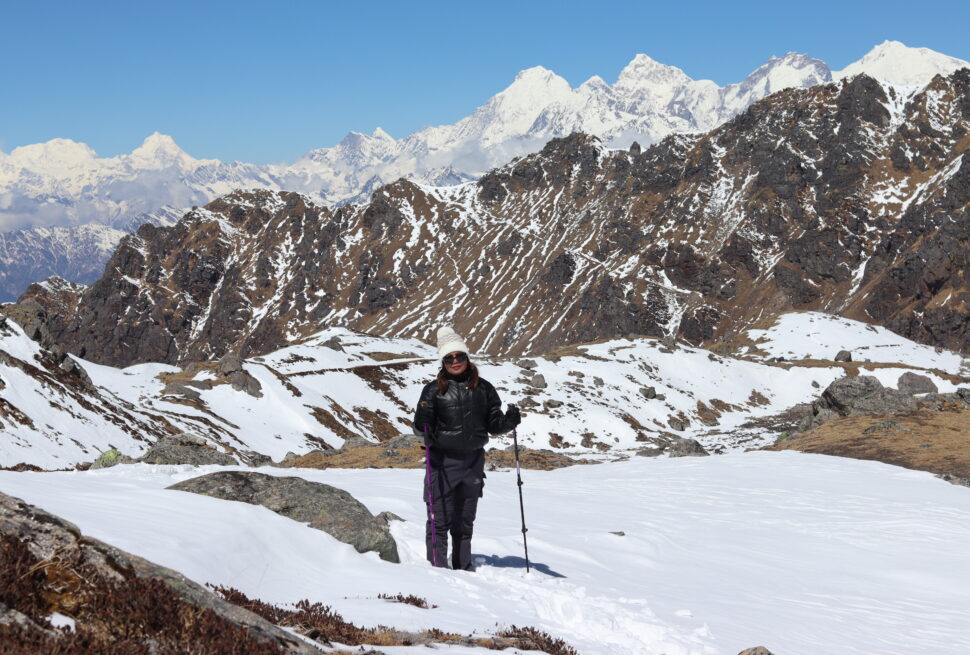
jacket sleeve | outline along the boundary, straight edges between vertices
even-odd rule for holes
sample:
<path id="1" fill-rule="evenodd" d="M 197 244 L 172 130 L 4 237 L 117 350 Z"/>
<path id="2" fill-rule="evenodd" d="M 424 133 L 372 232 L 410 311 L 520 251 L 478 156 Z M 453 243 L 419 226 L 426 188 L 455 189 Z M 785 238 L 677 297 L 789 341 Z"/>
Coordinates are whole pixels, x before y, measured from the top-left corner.
<path id="1" fill-rule="evenodd" d="M 434 400 L 437 385 L 433 382 L 426 385 L 422 391 L 415 413 L 413 421 L 413 430 L 415 434 L 422 436 L 426 436 L 426 442 L 428 436 L 433 436 L 436 425 L 436 418 Z M 427 426 L 427 434 L 424 427 Z"/>
<path id="2" fill-rule="evenodd" d="M 487 415 L 487 430 L 492 435 L 500 435 L 511 431 L 512 427 L 507 424 L 498 393 L 490 383 L 485 383 Z"/>

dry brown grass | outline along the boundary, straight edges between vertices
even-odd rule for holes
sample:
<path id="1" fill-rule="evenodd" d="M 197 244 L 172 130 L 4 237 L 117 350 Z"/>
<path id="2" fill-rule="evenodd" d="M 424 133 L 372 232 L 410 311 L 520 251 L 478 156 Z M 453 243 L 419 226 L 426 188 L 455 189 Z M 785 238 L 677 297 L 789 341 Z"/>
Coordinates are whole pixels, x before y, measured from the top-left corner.
<path id="1" fill-rule="evenodd" d="M 355 469 L 374 468 L 380 469 L 391 468 L 423 468 L 425 464 L 425 452 L 422 445 L 412 443 L 406 446 L 396 447 L 390 454 L 384 445 L 377 444 L 368 446 L 352 447 L 344 451 L 334 451 L 330 453 L 315 452 L 290 460 L 282 466 L 292 468 L 326 469 L 331 468 Z M 551 452 L 520 448 L 520 466 L 525 469 L 542 470 L 550 470 L 578 464 L 586 464 L 592 462 L 572 458 L 565 455 Z M 514 466 L 514 454 L 504 450 L 486 450 L 486 467 L 509 468 Z"/>
<path id="2" fill-rule="evenodd" d="M 344 451 L 335 451 L 331 454 L 327 453 L 311 453 L 291 460 L 282 466 L 293 468 L 304 468 L 321 469 L 336 468 L 353 469 L 376 468 L 422 468 L 424 464 L 424 450 L 422 446 L 412 445 L 395 449 L 395 453 L 389 455 L 383 445 L 373 445 L 350 448 Z"/>
<path id="3" fill-rule="evenodd" d="M 364 352 L 362 354 L 372 359 L 372 360 L 381 362 L 393 360 L 408 359 L 414 359 L 418 358 L 418 355 L 411 353 L 405 353 L 375 352 Z"/>
<path id="4" fill-rule="evenodd" d="M 184 370 L 170 373 L 166 372 L 158 374 L 157 379 L 166 384 L 173 382 L 186 382 L 193 381 L 197 375 L 205 371 L 216 374 L 216 378 L 219 378 L 218 374 L 219 366 L 218 362 L 198 362 L 194 371 L 188 372 Z M 206 381 L 214 385 L 229 383 L 228 380 L 216 379 L 207 379 Z"/>
<path id="5" fill-rule="evenodd" d="M 970 478 L 970 410 L 951 407 L 944 411 L 921 409 L 896 416 L 868 415 L 842 418 L 828 422 L 814 429 L 782 441 L 765 449 L 778 450 L 792 449 L 805 452 L 879 461 L 907 468 Z"/>

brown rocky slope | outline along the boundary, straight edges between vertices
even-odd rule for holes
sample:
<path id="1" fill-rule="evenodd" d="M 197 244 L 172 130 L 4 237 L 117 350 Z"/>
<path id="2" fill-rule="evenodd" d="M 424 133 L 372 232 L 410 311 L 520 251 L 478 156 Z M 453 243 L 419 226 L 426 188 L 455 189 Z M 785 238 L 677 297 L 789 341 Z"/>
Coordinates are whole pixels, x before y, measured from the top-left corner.
<path id="1" fill-rule="evenodd" d="M 217 357 L 228 351 L 259 355 L 334 323 L 388 336 L 429 337 L 438 323 L 453 322 L 474 350 L 499 355 L 547 352 L 561 345 L 635 333 L 654 336 L 675 333 L 696 343 L 710 343 L 734 334 L 760 318 L 791 309 L 817 309 L 883 325 L 918 341 L 970 353 L 970 158 L 970 69 L 936 79 L 913 96 L 864 76 L 829 85 L 774 94 L 709 134 L 671 137 L 647 150 L 609 151 L 585 134 L 552 141 L 540 152 L 514 161 L 471 184 L 436 189 L 401 180 L 378 191 L 367 205 L 321 209 L 296 193 L 234 193 L 190 212 L 174 228 L 143 227 L 119 246 L 101 279 L 80 295 L 34 286 L 24 295 L 49 308 L 52 335 L 70 352 L 113 366 L 148 361 L 176 363 Z"/>

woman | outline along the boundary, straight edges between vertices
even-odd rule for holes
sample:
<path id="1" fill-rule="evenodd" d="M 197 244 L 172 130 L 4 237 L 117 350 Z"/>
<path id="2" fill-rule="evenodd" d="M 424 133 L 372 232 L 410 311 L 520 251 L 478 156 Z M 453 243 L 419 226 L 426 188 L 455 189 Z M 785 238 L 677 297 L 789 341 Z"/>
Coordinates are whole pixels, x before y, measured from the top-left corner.
<path id="1" fill-rule="evenodd" d="M 459 335 L 450 327 L 439 328 L 437 335 L 438 353 L 443 363 L 436 380 L 423 388 L 414 419 L 414 430 L 425 437 L 427 461 L 424 496 L 428 511 L 426 538 L 428 560 L 435 566 L 446 567 L 448 533 L 452 538 L 452 569 L 474 570 L 471 558 L 471 540 L 478 500 L 483 495 L 484 471 L 484 447 L 490 435 L 498 435 L 511 431 L 520 423 L 519 409 L 512 404 L 503 415 L 499 397 L 494 387 L 480 376 L 476 366 L 469 361 L 467 347 Z"/>

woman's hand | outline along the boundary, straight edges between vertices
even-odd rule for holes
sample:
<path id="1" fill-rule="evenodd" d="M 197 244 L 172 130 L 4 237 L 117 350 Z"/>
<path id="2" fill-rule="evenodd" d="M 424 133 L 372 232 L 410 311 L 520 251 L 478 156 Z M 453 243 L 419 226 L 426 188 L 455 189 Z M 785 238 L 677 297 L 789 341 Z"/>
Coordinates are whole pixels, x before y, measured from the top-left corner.
<path id="1" fill-rule="evenodd" d="M 521 422 L 521 416 L 519 408 L 514 404 L 509 404 L 506 411 L 505 416 L 506 425 L 510 428 L 516 428 Z"/>

